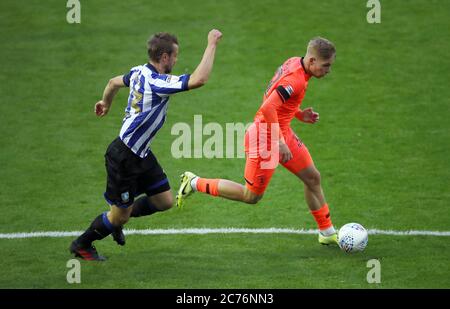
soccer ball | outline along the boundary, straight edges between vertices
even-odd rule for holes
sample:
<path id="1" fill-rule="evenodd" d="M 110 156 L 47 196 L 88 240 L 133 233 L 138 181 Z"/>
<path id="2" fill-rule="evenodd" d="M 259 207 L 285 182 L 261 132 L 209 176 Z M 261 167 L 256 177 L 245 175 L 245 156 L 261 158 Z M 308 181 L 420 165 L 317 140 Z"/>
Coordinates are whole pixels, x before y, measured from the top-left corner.
<path id="1" fill-rule="evenodd" d="M 348 223 L 340 228 L 338 235 L 338 243 L 340 248 L 344 251 L 349 253 L 354 252 L 363 251 L 367 245 L 368 241 L 368 233 L 366 229 L 360 224 L 356 223 Z"/>

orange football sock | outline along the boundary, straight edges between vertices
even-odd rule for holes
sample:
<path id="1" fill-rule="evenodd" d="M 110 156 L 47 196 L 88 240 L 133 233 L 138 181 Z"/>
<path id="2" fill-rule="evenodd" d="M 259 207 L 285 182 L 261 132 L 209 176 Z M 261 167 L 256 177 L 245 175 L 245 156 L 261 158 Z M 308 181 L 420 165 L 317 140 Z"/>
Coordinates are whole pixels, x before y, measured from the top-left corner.
<path id="1" fill-rule="evenodd" d="M 329 211 L 328 204 L 324 204 L 320 209 L 312 211 L 311 212 L 314 217 L 316 222 L 317 222 L 319 229 L 320 230 L 324 230 L 329 228 L 332 227 L 332 224 Z"/>
<path id="2" fill-rule="evenodd" d="M 215 196 L 219 196 L 218 185 L 220 179 L 214 179 L 198 178 L 197 183 L 197 191 L 206 193 Z"/>

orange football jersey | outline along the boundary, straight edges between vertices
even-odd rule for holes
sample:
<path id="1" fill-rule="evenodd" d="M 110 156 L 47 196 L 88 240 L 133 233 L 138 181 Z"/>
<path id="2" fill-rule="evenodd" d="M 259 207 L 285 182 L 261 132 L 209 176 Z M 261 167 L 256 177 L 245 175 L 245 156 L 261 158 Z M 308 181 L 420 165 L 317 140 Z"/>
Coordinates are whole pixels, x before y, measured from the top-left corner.
<path id="1" fill-rule="evenodd" d="M 277 106 L 276 111 L 280 128 L 284 136 L 289 130 L 291 121 L 294 117 L 296 112 L 298 111 L 308 85 L 308 81 L 311 76 L 304 71 L 303 58 L 299 57 L 293 57 L 284 62 L 277 70 L 274 76 L 270 82 L 264 95 L 263 103 L 268 98 L 273 91 L 277 91 L 283 103 Z M 255 122 L 266 122 L 260 108 L 255 117 Z"/>

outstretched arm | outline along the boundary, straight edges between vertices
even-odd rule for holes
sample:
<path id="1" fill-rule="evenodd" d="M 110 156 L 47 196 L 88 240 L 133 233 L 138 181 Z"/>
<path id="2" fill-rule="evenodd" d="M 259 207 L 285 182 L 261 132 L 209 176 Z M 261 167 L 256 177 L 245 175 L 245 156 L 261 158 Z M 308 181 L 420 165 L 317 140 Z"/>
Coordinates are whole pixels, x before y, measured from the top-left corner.
<path id="1" fill-rule="evenodd" d="M 195 70 L 190 77 L 188 84 L 188 88 L 191 89 L 197 88 L 202 86 L 206 83 L 208 79 L 213 66 L 215 55 L 216 48 L 218 43 L 222 36 L 221 32 L 215 29 L 214 29 L 209 32 L 208 37 L 208 44 L 206 48 L 201 61 Z"/>
<path id="2" fill-rule="evenodd" d="M 107 114 L 109 110 L 113 100 L 119 89 L 126 86 L 123 81 L 123 75 L 121 75 L 110 79 L 104 90 L 102 100 L 98 101 L 95 105 L 95 112 L 97 116 L 101 117 Z"/>

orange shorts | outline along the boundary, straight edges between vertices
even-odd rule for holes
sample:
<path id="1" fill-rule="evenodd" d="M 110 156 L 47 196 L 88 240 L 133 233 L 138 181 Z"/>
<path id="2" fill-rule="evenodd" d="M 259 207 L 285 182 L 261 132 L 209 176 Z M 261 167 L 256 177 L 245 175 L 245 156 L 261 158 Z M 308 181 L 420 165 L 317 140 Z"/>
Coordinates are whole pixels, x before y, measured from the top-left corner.
<path id="1" fill-rule="evenodd" d="M 269 142 L 271 135 L 259 129 L 259 123 L 253 123 L 247 130 L 245 136 L 245 143 L 246 163 L 244 175 L 247 188 L 254 193 L 259 195 L 263 194 L 268 185 L 273 174 L 278 164 L 282 165 L 291 172 L 295 174 L 313 164 L 313 161 L 307 148 L 295 134 L 291 128 L 284 134 L 286 142 L 293 156 L 292 159 L 285 163 L 279 162 L 277 155 L 270 155 L 271 146 Z"/>

